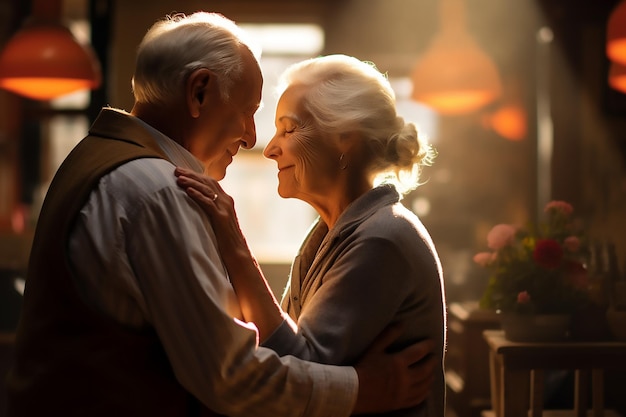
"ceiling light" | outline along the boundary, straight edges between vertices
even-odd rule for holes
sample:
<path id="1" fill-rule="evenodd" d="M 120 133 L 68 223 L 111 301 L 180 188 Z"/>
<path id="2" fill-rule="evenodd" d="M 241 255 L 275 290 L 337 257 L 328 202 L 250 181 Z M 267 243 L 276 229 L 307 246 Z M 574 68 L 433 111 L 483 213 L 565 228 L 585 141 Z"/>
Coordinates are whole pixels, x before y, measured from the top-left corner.
<path id="1" fill-rule="evenodd" d="M 38 100 L 48 100 L 80 90 L 97 88 L 101 81 L 100 65 L 90 47 L 79 43 L 68 28 L 60 23 L 61 0 L 33 0 L 33 15 L 25 21 L 23 26 L 9 41 L 0 55 L 0 87 L 26 97 Z"/>
<path id="2" fill-rule="evenodd" d="M 612 62 L 609 70 L 608 83 L 610 87 L 622 93 L 626 93 L 626 65 L 622 65 L 616 62 Z"/>
<path id="3" fill-rule="evenodd" d="M 441 28 L 432 41 L 428 49 L 417 63 L 411 75 L 413 86 L 412 98 L 429 106 L 441 113 L 455 115 L 475 111 L 496 99 L 501 94 L 501 82 L 497 68 L 488 55 L 482 51 L 472 36 L 466 31 L 463 0 L 440 0 Z"/>
<path id="4" fill-rule="evenodd" d="M 623 0 L 614 8 L 610 15 L 607 25 L 607 31 L 606 35 L 607 39 L 606 44 L 606 54 L 611 61 L 617 62 L 626 65 L 626 0 Z"/>

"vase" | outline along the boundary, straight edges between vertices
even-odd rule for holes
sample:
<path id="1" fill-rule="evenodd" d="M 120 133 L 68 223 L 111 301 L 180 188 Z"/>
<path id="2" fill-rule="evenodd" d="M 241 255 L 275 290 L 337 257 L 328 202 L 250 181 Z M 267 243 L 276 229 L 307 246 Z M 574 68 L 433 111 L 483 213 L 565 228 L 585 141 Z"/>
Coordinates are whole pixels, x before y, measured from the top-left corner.
<path id="1" fill-rule="evenodd" d="M 526 315 L 520 314 L 503 314 L 501 318 L 501 322 L 505 337 L 509 340 L 515 342 L 561 342 L 567 340 L 569 336 L 571 316 L 567 314 L 530 314 Z"/>

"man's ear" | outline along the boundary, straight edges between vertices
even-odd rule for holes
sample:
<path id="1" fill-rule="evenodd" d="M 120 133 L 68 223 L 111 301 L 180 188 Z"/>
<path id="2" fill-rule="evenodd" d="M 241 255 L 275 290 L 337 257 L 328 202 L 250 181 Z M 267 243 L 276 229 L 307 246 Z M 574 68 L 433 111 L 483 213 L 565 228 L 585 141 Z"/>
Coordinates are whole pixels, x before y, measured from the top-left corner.
<path id="1" fill-rule="evenodd" d="M 215 76 L 208 68 L 200 68 L 195 70 L 188 76 L 185 87 L 186 87 L 185 91 L 186 103 L 192 118 L 198 118 L 203 107 L 206 107 L 210 99 L 211 87 L 215 82 Z"/>

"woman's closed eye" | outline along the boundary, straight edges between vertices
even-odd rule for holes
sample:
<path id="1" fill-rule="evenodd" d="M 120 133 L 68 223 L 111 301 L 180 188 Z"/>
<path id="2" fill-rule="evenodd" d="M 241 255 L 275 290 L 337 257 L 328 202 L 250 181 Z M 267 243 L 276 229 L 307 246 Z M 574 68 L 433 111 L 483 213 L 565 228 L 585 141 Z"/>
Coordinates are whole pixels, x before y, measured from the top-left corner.
<path id="1" fill-rule="evenodd" d="M 299 128 L 299 126 L 298 124 L 290 123 L 285 125 L 284 126 L 284 134 L 291 134 L 296 133 Z"/>

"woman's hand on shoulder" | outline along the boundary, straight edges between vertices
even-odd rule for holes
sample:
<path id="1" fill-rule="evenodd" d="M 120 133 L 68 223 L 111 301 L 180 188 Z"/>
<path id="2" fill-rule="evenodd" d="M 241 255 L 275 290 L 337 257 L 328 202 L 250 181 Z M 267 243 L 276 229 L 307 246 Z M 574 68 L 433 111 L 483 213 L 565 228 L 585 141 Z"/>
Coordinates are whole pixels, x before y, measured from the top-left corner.
<path id="1" fill-rule="evenodd" d="M 185 168 L 178 167 L 174 170 L 177 178 L 177 183 L 203 210 L 207 215 L 211 221 L 212 226 L 217 236 L 221 251 L 226 249 L 231 250 L 236 248 L 242 245 L 246 247 L 245 239 L 240 229 L 234 206 L 234 200 L 221 187 L 217 181 L 210 177 Z"/>
<path id="2" fill-rule="evenodd" d="M 175 174 L 177 178 L 177 184 L 186 191 L 189 196 L 200 205 L 210 218 L 220 214 L 221 210 L 227 208 L 224 204 L 229 203 L 228 206 L 232 207 L 234 212 L 234 206 L 232 198 L 227 194 L 223 190 L 217 181 L 210 177 L 182 167 L 175 168 Z"/>

